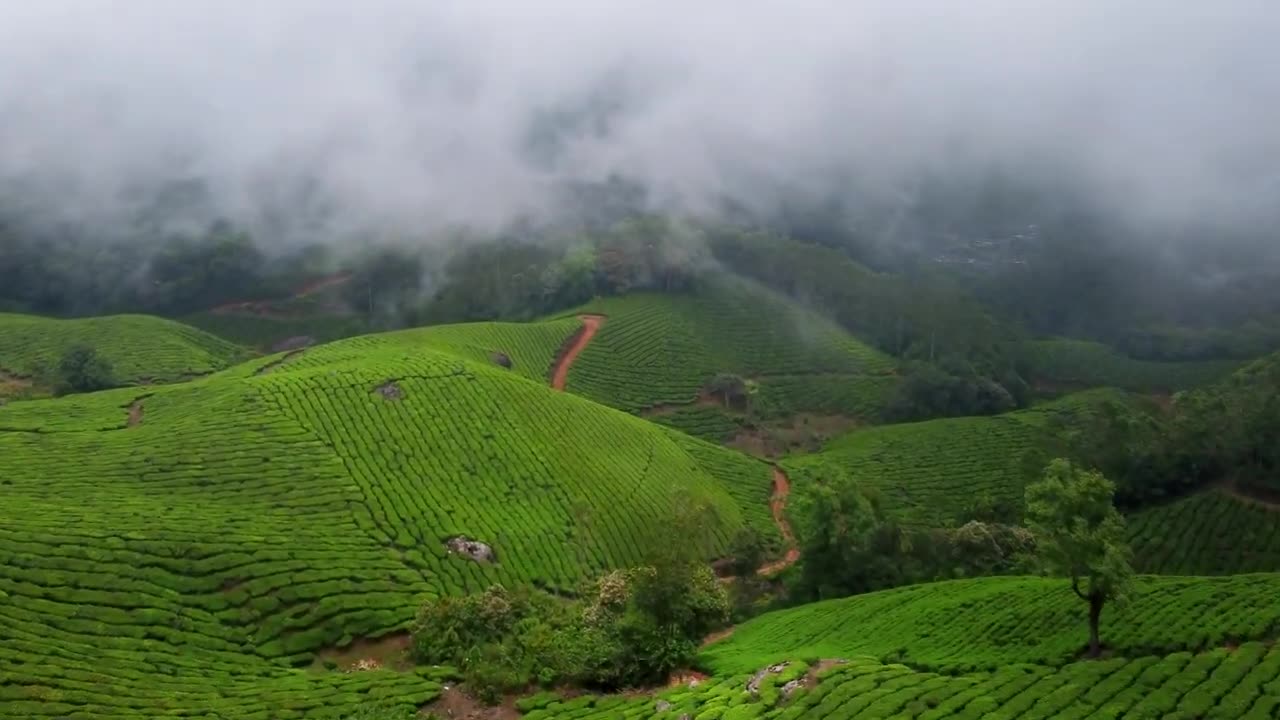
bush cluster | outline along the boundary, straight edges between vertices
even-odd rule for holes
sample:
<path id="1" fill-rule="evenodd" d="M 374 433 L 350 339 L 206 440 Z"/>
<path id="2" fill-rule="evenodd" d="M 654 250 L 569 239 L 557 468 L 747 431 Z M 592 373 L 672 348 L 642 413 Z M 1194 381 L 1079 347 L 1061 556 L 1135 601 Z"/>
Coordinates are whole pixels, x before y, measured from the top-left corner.
<path id="1" fill-rule="evenodd" d="M 681 565 L 660 568 L 644 567 L 610 573 L 586 585 L 577 599 L 567 600 L 534 589 L 509 590 L 499 584 L 472 595 L 434 599 L 421 606 L 414 628 L 412 653 L 418 662 L 460 667 L 471 692 L 485 701 L 494 702 L 505 692 L 537 686 L 577 685 L 610 690 L 664 681 L 673 670 L 691 663 L 699 639 L 728 620 L 728 598 L 709 568 L 699 565 Z"/>

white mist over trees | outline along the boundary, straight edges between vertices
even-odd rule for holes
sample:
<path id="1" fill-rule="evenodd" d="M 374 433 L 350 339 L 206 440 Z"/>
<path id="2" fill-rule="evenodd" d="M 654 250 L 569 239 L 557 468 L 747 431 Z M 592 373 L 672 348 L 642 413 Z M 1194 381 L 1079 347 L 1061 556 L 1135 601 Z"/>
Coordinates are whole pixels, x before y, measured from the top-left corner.
<path id="1" fill-rule="evenodd" d="M 1280 31 L 1280 10 L 1266 0 L 1237 0 L 1208 4 L 1131 1 L 790 2 L 617 3 L 375 0 L 369 3 L 287 0 L 260 3 L 51 0 L 0 7 L 0 194 L 11 211 L 81 222 L 133 221 L 159 202 L 200 224 L 225 215 L 268 243 L 363 234 L 422 239 L 434 229 L 462 225 L 493 232 L 518 219 L 553 220 L 568 211 L 574 188 L 622 177 L 644 188 L 644 209 L 714 217 L 730 202 L 758 214 L 774 213 L 786 201 L 818 201 L 832 195 L 856 198 L 853 219 L 871 217 L 890 235 L 929 185 L 962 187 L 994 171 L 1011 174 L 1014 184 L 1070 192 L 1140 228 L 1221 227 L 1247 231 L 1273 219 L 1280 192 L 1280 137 L 1273 131 L 1280 87 L 1272 41 Z"/>

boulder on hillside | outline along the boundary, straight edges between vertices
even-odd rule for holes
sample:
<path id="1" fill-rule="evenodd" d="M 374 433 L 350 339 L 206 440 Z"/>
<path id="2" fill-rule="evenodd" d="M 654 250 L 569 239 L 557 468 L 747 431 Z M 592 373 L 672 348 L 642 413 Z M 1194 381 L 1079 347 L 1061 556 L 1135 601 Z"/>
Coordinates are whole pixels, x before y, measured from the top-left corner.
<path id="1" fill-rule="evenodd" d="M 500 366 L 507 369 L 513 369 L 513 362 L 509 356 L 506 353 L 494 351 L 490 356 L 491 361 Z"/>
<path id="2" fill-rule="evenodd" d="M 446 548 L 452 553 L 458 554 L 478 562 L 496 562 L 496 556 L 493 550 L 488 544 L 461 536 L 457 536 L 445 541 Z"/>

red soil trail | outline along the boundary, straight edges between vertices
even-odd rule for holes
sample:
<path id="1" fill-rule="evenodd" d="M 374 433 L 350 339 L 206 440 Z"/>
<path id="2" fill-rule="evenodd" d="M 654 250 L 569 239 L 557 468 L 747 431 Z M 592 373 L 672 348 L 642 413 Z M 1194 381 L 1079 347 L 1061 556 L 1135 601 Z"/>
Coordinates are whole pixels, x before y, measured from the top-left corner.
<path id="1" fill-rule="evenodd" d="M 605 320 L 603 315 L 582 315 L 578 317 L 583 323 L 582 327 L 571 339 L 569 345 L 555 364 L 552 376 L 551 385 L 553 389 L 565 391 L 568 372 L 573 363 L 589 343 Z"/>
<path id="2" fill-rule="evenodd" d="M 330 287 L 347 283 L 352 278 L 353 274 L 349 271 L 344 271 L 316 279 L 298 288 L 294 292 L 294 298 L 303 298 L 321 291 Z"/>
<path id="3" fill-rule="evenodd" d="M 770 500 L 770 506 L 774 520 L 788 547 L 783 559 L 761 566 L 756 574 L 763 576 L 770 576 L 782 571 L 794 564 L 800 558 L 800 552 L 796 546 L 794 534 L 784 514 L 786 503 L 790 490 L 789 480 L 783 471 L 777 466 L 773 466 L 773 493 Z"/>
<path id="4" fill-rule="evenodd" d="M 294 289 L 292 294 L 288 299 L 301 299 L 317 293 L 328 288 L 344 284 L 351 280 L 353 274 L 349 271 L 344 271 L 315 279 Z M 217 314 L 240 313 L 252 313 L 260 315 L 270 315 L 275 314 L 272 304 L 280 300 L 242 300 L 226 303 L 212 308 L 209 312 Z"/>

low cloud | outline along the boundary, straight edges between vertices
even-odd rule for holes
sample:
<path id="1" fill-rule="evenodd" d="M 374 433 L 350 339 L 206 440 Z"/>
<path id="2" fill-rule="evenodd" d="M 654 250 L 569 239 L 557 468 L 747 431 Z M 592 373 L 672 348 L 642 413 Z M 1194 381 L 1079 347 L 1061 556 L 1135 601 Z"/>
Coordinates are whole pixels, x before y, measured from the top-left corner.
<path id="1" fill-rule="evenodd" d="M 944 0 L 627 2 L 444 0 L 439 2 L 291 0 L 245 3 L 202 0 L 48 0 L 0 6 L 0 202 L 27 214 L 98 224 L 125 223 L 159 201 L 199 222 L 221 214 L 255 227 L 264 240 L 366 235 L 420 238 L 454 225 L 493 231 L 521 218 L 549 222 L 569 212 L 568 189 L 620 177 L 639 184 L 651 209 L 714 216 L 728 201 L 767 214 L 785 200 L 839 196 L 874 208 L 911 207 L 924 178 L 942 178 L 959 186 L 995 170 L 1049 187 L 1068 187 L 1086 202 L 1151 232 L 1193 224 L 1246 229 L 1275 221 L 1280 201 L 1280 73 L 1272 43 L 1280 34 L 1280 7 L 1267 0 L 1225 2 Z"/>

